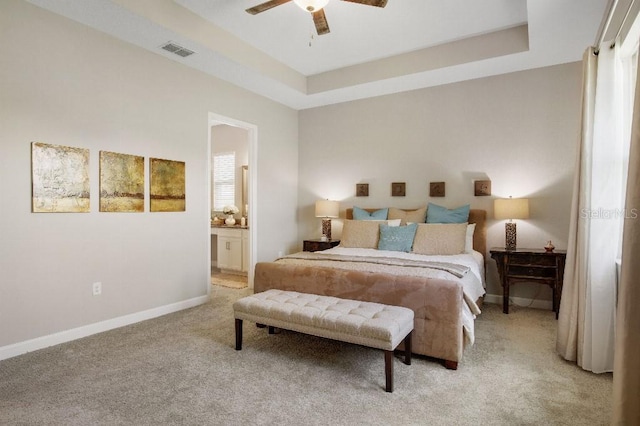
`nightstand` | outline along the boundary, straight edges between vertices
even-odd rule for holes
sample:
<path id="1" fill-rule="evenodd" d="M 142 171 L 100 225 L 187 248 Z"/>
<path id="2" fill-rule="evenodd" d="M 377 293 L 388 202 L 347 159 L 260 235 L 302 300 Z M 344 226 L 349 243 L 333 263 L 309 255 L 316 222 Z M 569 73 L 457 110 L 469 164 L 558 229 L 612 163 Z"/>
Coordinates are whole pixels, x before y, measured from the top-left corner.
<path id="1" fill-rule="evenodd" d="M 319 239 L 314 239 L 310 240 L 303 240 L 303 251 L 308 251 L 312 252 L 325 250 L 339 245 L 340 240 L 333 240 L 323 241 Z"/>
<path id="2" fill-rule="evenodd" d="M 566 256 L 566 250 L 555 250 L 549 253 L 543 249 L 523 249 L 507 250 L 501 246 L 490 250 L 491 257 L 496 261 L 503 289 L 503 310 L 504 314 L 509 314 L 509 289 L 511 285 L 520 282 L 535 282 L 549 285 L 553 291 L 553 310 L 558 318 L 559 309 L 563 283 L 563 279 Z"/>

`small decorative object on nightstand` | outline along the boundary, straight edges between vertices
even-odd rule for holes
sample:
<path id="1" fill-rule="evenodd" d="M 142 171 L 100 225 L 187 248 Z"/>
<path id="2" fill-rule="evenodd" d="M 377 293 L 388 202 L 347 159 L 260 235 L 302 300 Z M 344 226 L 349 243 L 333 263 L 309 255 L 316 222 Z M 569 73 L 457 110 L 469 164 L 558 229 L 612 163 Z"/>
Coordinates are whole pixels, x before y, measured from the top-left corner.
<path id="1" fill-rule="evenodd" d="M 332 240 L 324 241 L 320 239 L 314 239 L 310 240 L 303 240 L 303 250 L 312 252 L 325 250 L 339 245 L 340 240 Z"/>
<path id="2" fill-rule="evenodd" d="M 553 252 L 555 248 L 555 247 L 550 239 L 545 247 L 544 246 L 545 251 L 549 252 Z"/>
<path id="3" fill-rule="evenodd" d="M 563 282 L 566 254 L 565 250 L 550 251 L 538 249 L 508 249 L 502 247 L 490 249 L 491 256 L 496 262 L 503 289 L 503 311 L 505 315 L 509 313 L 509 287 L 518 282 L 535 282 L 549 285 L 553 291 L 553 310 L 558 318 Z"/>

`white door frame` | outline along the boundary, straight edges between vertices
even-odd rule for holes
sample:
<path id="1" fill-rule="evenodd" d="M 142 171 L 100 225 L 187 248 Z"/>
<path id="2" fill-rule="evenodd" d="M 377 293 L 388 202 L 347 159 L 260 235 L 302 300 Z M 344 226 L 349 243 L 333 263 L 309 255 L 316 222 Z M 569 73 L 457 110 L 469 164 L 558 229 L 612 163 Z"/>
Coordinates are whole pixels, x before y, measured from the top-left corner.
<path id="1" fill-rule="evenodd" d="M 249 259 L 248 282 L 249 288 L 253 289 L 255 264 L 257 257 L 257 253 L 258 241 L 257 234 L 258 223 L 257 219 L 258 215 L 257 190 L 258 163 L 257 158 L 258 154 L 257 143 L 258 131 L 256 125 L 244 122 L 214 113 L 210 112 L 208 118 L 208 147 L 207 151 L 208 159 L 208 181 L 207 185 L 209 202 L 207 204 L 208 208 L 207 217 L 210 218 L 211 212 L 211 155 L 212 151 L 211 128 L 213 126 L 222 124 L 242 128 L 248 131 L 248 163 L 249 161 L 248 203 L 250 207 L 249 224 Z M 207 276 L 210 276 L 211 248 L 211 243 L 209 238 L 208 248 L 209 253 L 207 257 Z M 207 224 L 207 231 L 210 235 L 210 222 L 208 219 Z M 211 287 L 209 282 L 207 294 L 209 294 Z"/>

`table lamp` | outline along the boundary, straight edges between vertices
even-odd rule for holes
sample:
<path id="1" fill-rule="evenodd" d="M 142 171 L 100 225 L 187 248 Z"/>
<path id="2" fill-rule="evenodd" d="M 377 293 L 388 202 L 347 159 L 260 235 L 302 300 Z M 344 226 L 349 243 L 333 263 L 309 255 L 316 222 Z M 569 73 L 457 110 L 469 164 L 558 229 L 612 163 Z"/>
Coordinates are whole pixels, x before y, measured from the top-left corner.
<path id="1" fill-rule="evenodd" d="M 498 199 L 494 200 L 494 217 L 499 220 L 508 219 L 510 221 L 505 223 L 505 248 L 508 250 L 516 250 L 516 223 L 511 220 L 516 219 L 529 219 L 529 200 L 525 198 L 515 199 L 510 197 L 507 199 Z"/>
<path id="2" fill-rule="evenodd" d="M 322 219 L 322 229 L 323 239 L 331 240 L 331 218 L 337 218 L 339 211 L 339 204 L 337 201 L 325 200 L 317 200 L 315 206 L 315 216 Z"/>

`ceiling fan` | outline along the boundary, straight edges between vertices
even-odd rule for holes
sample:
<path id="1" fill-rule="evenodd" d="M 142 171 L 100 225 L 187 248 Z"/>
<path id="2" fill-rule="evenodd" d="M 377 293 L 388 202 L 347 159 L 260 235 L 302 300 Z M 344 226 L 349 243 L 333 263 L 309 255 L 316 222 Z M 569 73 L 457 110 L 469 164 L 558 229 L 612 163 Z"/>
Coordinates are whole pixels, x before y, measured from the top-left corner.
<path id="1" fill-rule="evenodd" d="M 293 1 L 304 10 L 309 11 L 312 15 L 313 19 L 318 35 L 326 34 L 330 32 L 329 28 L 323 8 L 330 0 L 271 0 L 257 5 L 245 10 L 250 14 L 255 15 L 270 9 Z M 387 0 L 341 0 L 344 1 L 383 8 L 387 5 Z"/>

